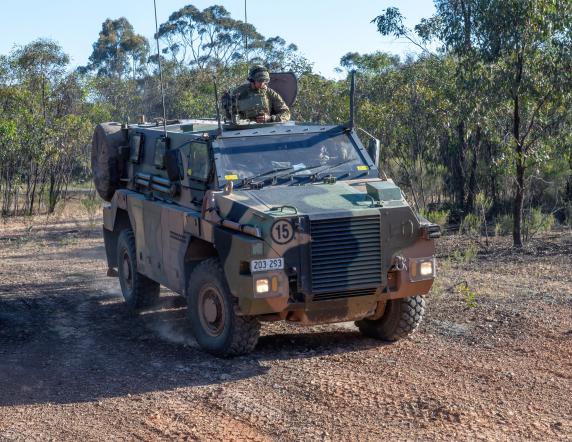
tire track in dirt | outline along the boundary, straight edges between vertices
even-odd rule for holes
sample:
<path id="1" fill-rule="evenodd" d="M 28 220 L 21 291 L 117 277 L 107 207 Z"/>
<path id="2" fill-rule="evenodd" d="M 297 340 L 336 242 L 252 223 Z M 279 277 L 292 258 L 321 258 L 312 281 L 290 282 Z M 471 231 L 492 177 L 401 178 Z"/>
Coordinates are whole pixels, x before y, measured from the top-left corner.
<path id="1" fill-rule="evenodd" d="M 518 264 L 503 255 L 500 266 L 483 257 L 473 264 L 450 264 L 440 277 L 445 288 L 463 279 L 478 292 L 476 307 L 469 308 L 461 295 L 453 291 L 428 297 L 427 318 L 413 338 L 389 346 L 360 336 L 351 323 L 302 328 L 282 323 L 265 324 L 259 345 L 254 354 L 224 361 L 200 352 L 186 325 L 184 301 L 164 290 L 159 307 L 131 316 L 121 302 L 116 279 L 105 277 L 104 254 L 99 232 L 81 227 L 71 234 L 59 235 L 66 227 L 55 226 L 31 241 L 0 241 L 0 440 L 111 440 L 362 440 L 409 439 L 568 440 L 572 438 L 572 415 L 570 374 L 572 370 L 572 288 L 569 273 L 562 271 L 572 265 L 572 255 L 561 255 L 557 266 L 553 265 L 554 255 L 518 255 Z M 459 249 L 456 238 L 443 238 L 443 242 Z"/>

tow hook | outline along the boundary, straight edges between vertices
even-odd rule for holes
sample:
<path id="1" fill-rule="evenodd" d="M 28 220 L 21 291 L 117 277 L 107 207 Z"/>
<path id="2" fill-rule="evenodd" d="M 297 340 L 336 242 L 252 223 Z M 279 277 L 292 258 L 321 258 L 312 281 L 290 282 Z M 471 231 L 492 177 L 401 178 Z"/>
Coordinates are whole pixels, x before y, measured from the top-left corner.
<path id="1" fill-rule="evenodd" d="M 400 271 L 406 271 L 408 270 L 407 265 L 407 259 L 401 256 L 395 256 L 393 266 L 395 270 Z"/>

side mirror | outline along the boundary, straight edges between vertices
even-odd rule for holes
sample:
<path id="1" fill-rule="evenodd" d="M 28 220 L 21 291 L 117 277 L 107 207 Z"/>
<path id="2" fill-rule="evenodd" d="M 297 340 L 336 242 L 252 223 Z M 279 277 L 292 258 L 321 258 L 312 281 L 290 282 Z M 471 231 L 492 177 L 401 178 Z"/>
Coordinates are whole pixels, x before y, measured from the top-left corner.
<path id="1" fill-rule="evenodd" d="M 373 161 L 376 167 L 379 167 L 380 147 L 380 141 L 379 139 L 371 138 L 368 144 L 367 151 L 369 155 Z"/>

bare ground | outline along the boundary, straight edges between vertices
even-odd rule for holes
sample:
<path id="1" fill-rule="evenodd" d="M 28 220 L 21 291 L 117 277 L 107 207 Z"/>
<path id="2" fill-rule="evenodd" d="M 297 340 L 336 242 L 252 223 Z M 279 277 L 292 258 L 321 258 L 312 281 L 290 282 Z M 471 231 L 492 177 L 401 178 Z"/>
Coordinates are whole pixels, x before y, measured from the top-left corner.
<path id="1" fill-rule="evenodd" d="M 305 328 L 282 323 L 265 324 L 258 348 L 250 355 L 224 361 L 205 354 L 197 346 L 186 325 L 184 300 L 165 290 L 160 306 L 134 317 L 121 302 L 117 279 L 107 278 L 100 228 L 84 219 L 71 222 L 52 220 L 30 229 L 30 222 L 0 225 L 0 440 L 413 440 L 417 439 L 500 440 L 572 440 L 572 236 L 569 229 L 543 235 L 518 254 L 510 249 L 508 238 L 494 238 L 488 252 L 482 250 L 469 264 L 447 257 L 466 249 L 469 240 L 450 235 L 439 242 L 440 273 L 432 294 L 428 298 L 428 312 L 419 331 L 407 340 L 388 345 L 361 336 L 351 323 Z"/>

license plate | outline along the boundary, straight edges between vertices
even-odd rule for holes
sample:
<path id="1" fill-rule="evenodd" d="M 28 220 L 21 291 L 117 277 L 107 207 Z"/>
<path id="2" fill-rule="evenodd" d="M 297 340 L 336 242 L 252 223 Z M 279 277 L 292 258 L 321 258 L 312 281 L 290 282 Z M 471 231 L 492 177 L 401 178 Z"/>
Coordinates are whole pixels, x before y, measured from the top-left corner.
<path id="1" fill-rule="evenodd" d="M 270 259 L 254 260 L 250 262 L 250 268 L 251 272 L 267 271 L 284 269 L 284 258 L 273 258 L 275 259 Z"/>

